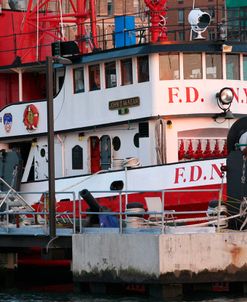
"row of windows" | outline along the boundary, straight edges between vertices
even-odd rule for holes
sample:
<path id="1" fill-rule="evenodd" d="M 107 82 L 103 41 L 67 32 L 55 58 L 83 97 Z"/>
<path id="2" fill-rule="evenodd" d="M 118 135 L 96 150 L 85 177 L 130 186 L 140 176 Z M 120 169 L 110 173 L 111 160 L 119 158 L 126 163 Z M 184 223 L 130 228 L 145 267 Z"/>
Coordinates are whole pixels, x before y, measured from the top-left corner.
<path id="1" fill-rule="evenodd" d="M 133 84 L 133 65 L 132 58 L 128 58 L 126 59 L 120 60 L 120 70 L 121 71 L 117 72 L 117 65 L 115 61 L 104 63 L 104 68 L 105 88 L 112 88 L 117 86 L 117 75 L 120 74 L 121 76 L 121 86 Z M 101 78 L 101 74 L 100 64 L 88 65 L 88 73 L 89 91 L 97 90 L 102 88 Z M 137 57 L 137 79 L 138 83 L 149 81 L 149 69 L 148 56 Z M 79 93 L 85 91 L 85 79 L 84 74 L 86 67 L 81 67 L 74 70 L 74 75 L 73 73 L 74 81 L 74 93 Z"/>
<path id="2" fill-rule="evenodd" d="M 207 53 L 204 57 L 202 53 L 183 53 L 183 66 L 180 66 L 180 61 L 181 57 L 179 53 L 167 53 L 159 55 L 159 76 L 160 80 L 196 79 L 201 79 L 204 77 L 203 72 L 203 67 L 205 63 L 205 79 L 216 79 L 241 80 L 239 79 L 247 80 L 247 56 L 244 55 L 242 60 L 240 54 L 226 54 L 225 58 L 221 53 L 217 54 Z M 89 65 L 87 68 L 88 72 L 88 83 L 89 91 L 92 91 L 105 88 L 112 88 L 118 86 L 117 75 L 120 75 L 121 80 L 120 85 L 124 86 L 125 85 L 133 84 L 133 62 L 131 57 L 126 59 L 120 60 L 120 64 L 117 64 L 116 61 L 111 61 L 104 64 L 103 73 L 104 71 L 104 88 L 101 81 L 101 71 L 100 64 Z M 149 63 L 148 56 L 137 57 L 137 79 L 138 83 L 149 81 Z M 85 92 L 85 82 L 84 77 L 85 67 L 74 69 L 74 93 Z M 223 73 L 223 61 L 225 65 L 225 78 Z M 241 74 L 240 70 L 243 70 L 243 74 Z M 119 65 L 120 70 L 117 71 Z M 180 75 L 182 71 L 184 75 Z"/>
<path id="3" fill-rule="evenodd" d="M 159 72 L 160 80 L 177 80 L 182 78 L 180 74 L 181 71 L 180 66 L 180 57 L 179 53 L 171 53 L 167 54 L 160 54 L 159 67 Z M 200 53 L 183 53 L 183 79 L 203 79 L 203 55 Z M 247 80 L 247 56 L 243 56 L 243 72 L 242 77 L 240 71 L 241 69 L 240 64 L 241 62 L 239 54 L 226 54 L 225 59 L 226 73 L 225 78 L 231 80 L 239 80 L 243 78 L 243 80 Z M 223 79 L 223 54 L 212 54 L 210 53 L 205 55 L 205 67 L 206 65 L 205 75 L 206 79 Z"/>

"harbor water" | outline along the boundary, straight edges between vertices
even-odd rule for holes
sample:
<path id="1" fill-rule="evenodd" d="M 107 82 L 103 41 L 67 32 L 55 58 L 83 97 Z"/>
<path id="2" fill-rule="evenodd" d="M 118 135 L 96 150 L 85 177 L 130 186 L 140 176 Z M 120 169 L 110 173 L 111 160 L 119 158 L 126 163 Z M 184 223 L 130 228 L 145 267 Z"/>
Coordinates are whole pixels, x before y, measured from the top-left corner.
<path id="1" fill-rule="evenodd" d="M 114 296 L 94 296 L 85 294 L 65 293 L 37 291 L 19 291 L 12 290 L 10 291 L 4 291 L 0 292 L 0 302 L 116 302 L 114 301 L 123 302 L 247 302 L 247 297 L 241 297 L 237 295 L 211 295 L 203 293 L 197 293 L 182 299 L 176 299 L 160 300 L 153 298 L 142 297 L 136 296 Z"/>

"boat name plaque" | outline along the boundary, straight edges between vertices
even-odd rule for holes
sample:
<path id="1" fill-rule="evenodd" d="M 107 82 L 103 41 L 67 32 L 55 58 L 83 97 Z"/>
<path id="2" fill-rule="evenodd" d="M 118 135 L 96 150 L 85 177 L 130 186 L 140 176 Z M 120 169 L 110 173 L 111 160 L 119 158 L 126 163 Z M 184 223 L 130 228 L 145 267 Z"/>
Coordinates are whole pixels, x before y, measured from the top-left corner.
<path id="1" fill-rule="evenodd" d="M 115 110 L 123 108 L 130 107 L 140 106 L 140 98 L 138 97 L 131 97 L 133 98 L 129 98 L 120 100 L 110 101 L 109 104 L 109 110 Z"/>

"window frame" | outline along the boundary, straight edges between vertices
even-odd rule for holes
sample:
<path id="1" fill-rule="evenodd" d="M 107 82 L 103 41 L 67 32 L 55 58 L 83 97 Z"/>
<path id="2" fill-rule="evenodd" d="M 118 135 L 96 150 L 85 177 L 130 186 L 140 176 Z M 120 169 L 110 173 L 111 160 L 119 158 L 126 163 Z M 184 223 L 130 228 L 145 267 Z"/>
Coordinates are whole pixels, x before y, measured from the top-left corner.
<path id="1" fill-rule="evenodd" d="M 164 80 L 177 80 L 181 79 L 181 75 L 180 66 L 181 62 L 180 61 L 180 56 L 178 52 L 169 52 L 165 53 L 160 53 L 159 56 L 159 80 L 163 81 Z M 170 71 L 170 74 L 173 75 L 169 77 L 165 76 L 161 76 L 163 75 L 163 68 L 166 70 L 164 67 L 166 66 L 166 62 L 162 63 L 162 57 L 168 57 L 171 56 L 177 57 L 176 63 L 177 62 L 177 69 L 176 68 L 172 68 Z M 178 71 L 178 78 L 175 77 L 174 74 L 175 71 Z M 174 66 L 174 64 L 171 64 L 171 66 Z M 164 66 L 161 65 L 164 64 Z"/>
<path id="2" fill-rule="evenodd" d="M 245 55 L 244 53 L 242 57 L 243 63 L 243 80 L 246 81 L 247 81 L 247 54 Z M 245 70 L 245 63 L 246 65 L 246 73 Z"/>
<path id="3" fill-rule="evenodd" d="M 133 84 L 133 63 L 132 58 L 128 58 L 120 60 L 121 77 L 121 86 L 124 86 Z M 131 63 L 130 66 L 126 72 L 126 73 L 124 72 L 124 68 L 129 65 L 126 64 L 125 66 L 125 63 Z M 130 71 L 130 73 L 128 77 L 129 79 L 129 81 L 126 80 L 128 80 L 127 77 L 128 71 Z"/>
<path id="4" fill-rule="evenodd" d="M 221 53 L 205 53 L 205 69 L 206 67 L 205 73 L 206 79 L 221 80 L 223 79 L 223 57 Z M 208 68 L 213 67 L 215 66 L 208 66 L 207 64 L 208 60 L 207 62 L 207 56 L 210 56 L 208 55 L 220 57 L 220 60 L 217 62 L 220 62 L 220 69 L 221 69 L 219 73 L 220 75 L 220 77 L 218 77 L 218 73 L 216 68 L 216 76 L 215 78 L 211 77 L 212 78 L 208 77 L 210 73 L 207 72 Z M 216 67 L 217 69 L 217 64 Z"/>
<path id="5" fill-rule="evenodd" d="M 85 92 L 85 82 L 84 67 L 80 67 L 78 68 L 74 68 L 73 71 L 73 84 L 74 84 L 73 86 L 74 94 Z M 76 88 L 77 84 L 76 83 L 76 72 L 78 71 L 82 71 L 82 76 L 83 88 L 77 89 Z M 80 80 L 79 78 L 78 81 Z"/>
<path id="6" fill-rule="evenodd" d="M 110 88 L 114 88 L 117 87 L 117 66 L 116 61 L 108 61 L 110 62 L 106 62 L 104 63 L 104 67 L 105 83 L 105 87 L 106 89 Z M 112 82 L 110 79 L 108 82 L 108 79 L 107 66 L 111 66 L 109 65 L 112 64 L 114 63 L 115 67 L 115 75 L 116 79 L 115 80 L 115 84 L 113 85 L 108 85 L 108 83 L 112 83 Z M 111 70 L 112 70 L 112 68 L 108 69 Z M 109 75 L 112 75 L 110 72 Z"/>
<path id="7" fill-rule="evenodd" d="M 225 60 L 226 68 L 226 79 L 229 80 L 240 80 L 240 63 L 241 57 L 240 59 L 240 54 L 236 53 L 227 53 L 226 56 Z M 238 58 L 238 60 L 237 64 L 234 64 L 233 69 L 232 67 L 233 74 L 233 78 L 228 77 L 230 70 L 227 68 L 231 66 L 229 64 L 228 66 L 227 58 L 234 57 L 234 56 Z M 234 78 L 234 75 L 237 73 L 235 72 L 239 73 L 237 74 L 237 78 Z M 238 70 L 236 70 L 236 66 L 238 67 Z"/>
<path id="8" fill-rule="evenodd" d="M 179 8 L 178 11 L 178 24 L 184 24 L 185 22 L 185 12 L 183 8 Z"/>
<path id="9" fill-rule="evenodd" d="M 72 170 L 83 170 L 83 148 L 79 145 L 78 144 L 74 146 L 71 151 L 72 159 Z M 80 160 L 79 159 L 78 161 L 79 157 L 81 157 Z"/>
<path id="10" fill-rule="evenodd" d="M 183 78 L 186 80 L 202 80 L 203 78 L 203 54 L 202 52 L 190 53 L 185 53 L 187 52 L 183 53 Z M 200 68 L 199 66 L 200 76 L 198 77 L 193 77 L 193 71 L 191 63 L 191 60 L 186 60 L 186 56 L 190 56 L 189 55 L 193 57 L 193 62 L 195 62 L 195 55 L 199 55 L 200 57 Z M 186 77 L 186 72 L 185 74 L 186 68 L 187 66 L 187 70 L 189 70 L 188 67 L 191 67 L 190 70 L 190 77 Z M 188 66 L 184 65 L 186 64 L 190 64 Z M 193 69 L 196 70 L 198 69 Z M 195 74 L 196 76 L 196 73 Z"/>
<path id="11" fill-rule="evenodd" d="M 89 91 L 93 91 L 100 90 L 101 88 L 101 77 L 100 64 L 93 64 L 88 66 L 88 75 L 89 87 Z M 99 81 L 99 82 L 96 81 L 100 80 Z"/>
<path id="12" fill-rule="evenodd" d="M 137 59 L 137 81 L 138 83 L 149 82 L 150 80 L 150 74 L 149 69 L 150 71 L 149 64 L 149 56 L 147 55 L 143 55 L 145 56 L 138 56 Z M 147 68 L 147 69 L 145 73 L 142 72 L 144 71 L 140 69 L 144 66 L 143 64 L 144 60 L 142 59 L 148 59 L 145 61 Z"/>

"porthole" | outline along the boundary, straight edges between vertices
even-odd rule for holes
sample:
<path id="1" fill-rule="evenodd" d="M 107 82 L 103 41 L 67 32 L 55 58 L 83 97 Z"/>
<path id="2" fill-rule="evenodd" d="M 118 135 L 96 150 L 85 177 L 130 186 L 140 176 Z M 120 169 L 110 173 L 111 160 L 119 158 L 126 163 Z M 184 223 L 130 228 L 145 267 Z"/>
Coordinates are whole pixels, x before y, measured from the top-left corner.
<path id="1" fill-rule="evenodd" d="M 122 190 L 124 185 L 123 181 L 122 180 L 119 180 L 112 182 L 110 186 L 110 190 Z"/>
<path id="2" fill-rule="evenodd" d="M 115 136 L 112 141 L 113 147 L 115 151 L 118 151 L 120 149 L 121 143 L 120 138 L 116 136 Z"/>
<path id="3" fill-rule="evenodd" d="M 45 149 L 43 147 L 40 151 L 40 155 L 41 157 L 45 157 L 46 153 Z"/>
<path id="4" fill-rule="evenodd" d="M 137 133 L 134 135 L 134 139 L 133 139 L 135 147 L 138 148 L 139 148 L 139 133 Z"/>

